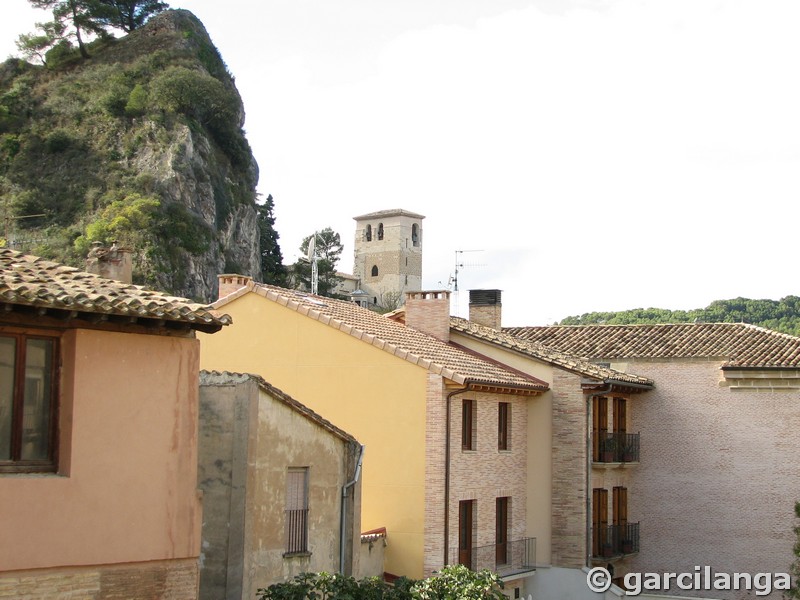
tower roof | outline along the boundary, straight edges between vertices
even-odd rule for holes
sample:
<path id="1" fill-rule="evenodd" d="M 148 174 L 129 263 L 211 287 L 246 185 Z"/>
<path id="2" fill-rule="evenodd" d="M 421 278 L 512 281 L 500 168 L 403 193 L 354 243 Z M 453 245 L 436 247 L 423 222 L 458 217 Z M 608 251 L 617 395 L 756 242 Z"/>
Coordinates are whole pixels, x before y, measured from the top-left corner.
<path id="1" fill-rule="evenodd" d="M 357 221 L 361 220 L 390 217 L 398 216 L 402 216 L 419 219 L 424 219 L 425 216 L 403 209 L 388 209 L 353 217 Z"/>

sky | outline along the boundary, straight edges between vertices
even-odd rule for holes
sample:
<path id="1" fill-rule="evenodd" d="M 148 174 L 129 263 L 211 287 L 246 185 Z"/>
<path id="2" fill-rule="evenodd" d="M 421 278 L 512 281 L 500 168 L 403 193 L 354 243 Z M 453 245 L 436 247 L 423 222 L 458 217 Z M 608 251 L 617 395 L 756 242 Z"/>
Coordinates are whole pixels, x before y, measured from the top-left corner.
<path id="1" fill-rule="evenodd" d="M 423 215 L 423 288 L 443 289 L 460 266 L 452 313 L 465 316 L 469 289 L 501 288 L 504 326 L 540 325 L 588 312 L 654 307 L 676 309 L 703 308 L 714 300 L 739 297 L 776 299 L 799 294 L 797 263 L 800 181 L 800 2 L 793 0 L 217 0 L 173 0 L 170 7 L 190 10 L 202 21 L 234 76 L 246 110 L 245 130 L 260 169 L 259 194 L 274 196 L 276 223 L 285 262 L 295 261 L 303 237 L 327 226 L 340 233 L 344 246 L 340 270 L 351 272 L 356 215 L 400 207 Z M 23 0 L 0 0 L 0 59 L 16 52 L 14 40 L 46 17 Z"/>

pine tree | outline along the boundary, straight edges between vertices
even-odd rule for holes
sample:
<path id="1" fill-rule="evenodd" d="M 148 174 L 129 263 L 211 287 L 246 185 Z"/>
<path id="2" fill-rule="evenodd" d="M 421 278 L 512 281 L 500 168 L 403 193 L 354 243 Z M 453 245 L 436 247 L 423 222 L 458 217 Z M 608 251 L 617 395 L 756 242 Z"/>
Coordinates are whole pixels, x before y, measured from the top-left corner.
<path id="1" fill-rule="evenodd" d="M 257 218 L 259 233 L 259 252 L 261 259 L 261 278 L 263 283 L 281 286 L 286 286 L 287 269 L 283 264 L 282 253 L 278 242 L 279 234 L 274 228 L 275 218 L 273 214 L 274 206 L 273 196 L 269 195 L 264 203 L 257 205 Z"/>

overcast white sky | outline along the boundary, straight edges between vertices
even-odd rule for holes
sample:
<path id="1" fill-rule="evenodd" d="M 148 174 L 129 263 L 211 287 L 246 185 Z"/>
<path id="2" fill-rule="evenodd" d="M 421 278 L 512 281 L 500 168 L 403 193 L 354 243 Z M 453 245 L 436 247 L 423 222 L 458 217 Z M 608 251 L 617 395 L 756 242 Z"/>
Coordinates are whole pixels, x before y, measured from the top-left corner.
<path id="1" fill-rule="evenodd" d="M 380 209 L 403 208 L 424 214 L 424 287 L 431 289 L 445 286 L 454 269 L 456 250 L 483 250 L 463 255 L 464 262 L 486 265 L 461 269 L 459 313 L 465 316 L 466 289 L 502 288 L 504 325 L 546 324 L 576 313 L 646 307 L 691 309 L 736 296 L 773 299 L 797 294 L 798 197 L 800 185 L 800 1 L 791 0 L 173 0 L 171 7 L 189 9 L 201 19 L 236 79 L 248 115 L 245 128 L 261 170 L 259 193 L 274 195 L 280 241 L 286 263 L 295 259 L 302 237 L 330 225 L 346 244 L 340 269 L 351 270 L 355 216 Z M 0 0 L 0 58 L 14 52 L 14 39 L 40 19 L 24 0 Z"/>

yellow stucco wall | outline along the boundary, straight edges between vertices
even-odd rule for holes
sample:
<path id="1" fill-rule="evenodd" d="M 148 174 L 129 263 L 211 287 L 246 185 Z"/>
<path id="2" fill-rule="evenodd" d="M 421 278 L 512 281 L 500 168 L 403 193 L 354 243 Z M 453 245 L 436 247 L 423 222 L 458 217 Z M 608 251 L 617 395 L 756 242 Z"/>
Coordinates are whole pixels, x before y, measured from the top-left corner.
<path id="1" fill-rule="evenodd" d="M 59 474 L 5 475 L 0 478 L 0 571 L 68 566 L 103 565 L 195 557 L 199 556 L 201 508 L 196 486 L 198 386 L 198 344 L 196 339 L 79 329 L 65 331 L 61 337 L 60 426 Z"/>
<path id="2" fill-rule="evenodd" d="M 536 538 L 536 559 L 538 564 L 549 564 L 551 560 L 551 545 L 552 523 L 551 515 L 552 495 L 552 391 L 547 391 L 543 395 L 527 398 L 527 471 L 526 510 L 527 529 L 526 536 Z M 551 384 L 553 380 L 552 366 L 521 355 L 501 347 L 452 331 L 450 340 Z"/>
<path id="3" fill-rule="evenodd" d="M 367 530 L 386 526 L 388 531 L 386 571 L 420 578 L 423 572 L 425 407 L 426 369 L 407 362 L 350 335 L 250 292 L 234 300 L 222 309 L 233 317 L 234 324 L 211 336 L 201 334 L 201 368 L 211 370 L 224 370 L 257 374 L 357 438 L 366 448 L 363 470 L 362 505 L 362 529 Z"/>

